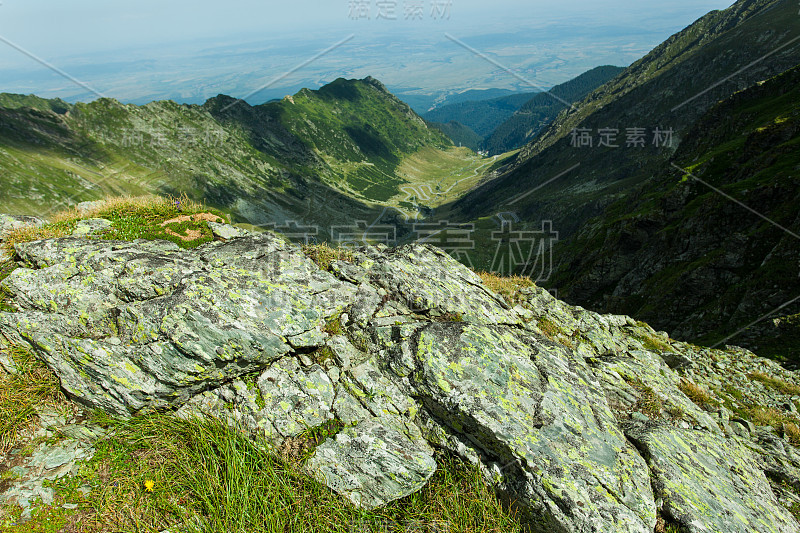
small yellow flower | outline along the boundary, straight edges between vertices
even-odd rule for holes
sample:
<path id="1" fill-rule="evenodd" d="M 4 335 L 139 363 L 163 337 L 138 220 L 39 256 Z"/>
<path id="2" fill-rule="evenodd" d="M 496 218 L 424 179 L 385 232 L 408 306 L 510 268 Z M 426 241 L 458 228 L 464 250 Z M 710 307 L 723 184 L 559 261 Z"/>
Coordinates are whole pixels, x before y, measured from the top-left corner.
<path id="1" fill-rule="evenodd" d="M 145 481 L 144 484 L 146 491 L 151 492 L 153 491 L 154 487 L 154 481 L 148 479 L 148 480 Z"/>

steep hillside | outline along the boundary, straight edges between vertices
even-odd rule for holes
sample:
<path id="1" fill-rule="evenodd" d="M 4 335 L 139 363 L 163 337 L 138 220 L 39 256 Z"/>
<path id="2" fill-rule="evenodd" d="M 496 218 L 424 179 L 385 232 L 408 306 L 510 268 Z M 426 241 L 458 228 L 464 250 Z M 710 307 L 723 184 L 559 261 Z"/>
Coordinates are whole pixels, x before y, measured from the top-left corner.
<path id="1" fill-rule="evenodd" d="M 728 98 L 703 115 L 685 137 L 670 163 L 688 171 L 685 176 L 673 167 L 664 169 L 653 178 L 610 205 L 602 216 L 589 220 L 571 242 L 557 250 L 560 263 L 553 284 L 564 288 L 564 296 L 597 308 L 633 314 L 681 337 L 714 343 L 800 295 L 798 260 L 800 256 L 800 220 L 797 209 L 800 180 L 800 66 L 788 72 Z M 790 328 L 782 332 L 769 320 L 738 335 L 731 340 L 771 356 L 800 365 L 800 346 L 795 343 Z M 800 312 L 800 303 L 783 308 L 776 316 Z"/>
<path id="2" fill-rule="evenodd" d="M 456 203 L 448 216 L 474 220 L 512 209 L 526 221 L 552 220 L 563 238 L 576 232 L 588 218 L 600 214 L 607 205 L 625 193 L 631 185 L 643 182 L 668 163 L 681 139 L 708 108 L 737 91 L 785 71 L 795 65 L 800 54 L 800 23 L 796 3 L 786 0 L 741 0 L 727 10 L 711 12 L 684 30 L 674 35 L 609 83 L 603 86 L 570 109 L 563 111 L 536 141 L 523 148 L 515 162 L 497 179 L 477 189 Z M 592 146 L 582 145 L 571 133 L 581 127 L 592 141 Z M 616 130 L 615 138 L 605 138 L 606 143 L 617 147 L 603 146 L 600 130 L 605 128 Z M 522 191 L 537 191 L 509 205 Z M 658 146 L 654 142 L 656 131 L 660 132 Z M 671 144 L 666 132 L 673 131 Z"/>
<path id="3" fill-rule="evenodd" d="M 466 101 L 442 106 L 421 115 L 427 120 L 432 122 L 447 123 L 451 121 L 456 121 L 467 126 L 482 138 L 489 135 L 532 97 L 534 93 L 521 93 L 486 100 L 472 101 Z"/>
<path id="4" fill-rule="evenodd" d="M 422 153 L 435 164 L 445 165 L 443 189 L 464 177 L 457 172 L 465 167 L 468 178 L 481 162 L 467 151 L 456 149 L 445 135 L 430 127 L 375 79 L 338 80 L 316 91 L 304 90 L 281 101 L 254 106 L 220 94 L 201 106 L 176 104 L 168 100 L 135 107 L 104 98 L 91 103 L 62 106 L 62 102 L 15 95 L 0 96 L 6 107 L 0 107 L 0 172 L 4 173 L 5 193 L 0 199 L 0 210 L 11 213 L 36 214 L 71 203 L 101 198 L 109 194 L 186 193 L 192 198 L 232 212 L 238 220 L 260 225 L 293 220 L 326 228 L 336 224 L 350 224 L 357 220 L 376 220 L 387 206 L 414 213 L 429 206 L 423 201 L 401 205 L 409 196 L 402 186 L 426 179 L 409 171 L 406 159 L 418 160 Z M 453 198 L 443 194 L 432 201 L 440 203 Z"/>
<path id="5" fill-rule="evenodd" d="M 428 122 L 429 126 L 437 129 L 449 137 L 454 145 L 467 147 L 474 151 L 480 150 L 483 139 L 470 128 L 456 121 L 451 121 L 447 123 Z"/>
<path id="6" fill-rule="evenodd" d="M 573 110 L 564 110 L 538 139 L 524 148 L 515 161 L 502 170 L 499 177 L 476 189 L 451 206 L 444 206 L 438 214 L 451 219 L 472 220 L 480 225 L 498 228 L 498 213 L 513 223 L 513 230 L 541 230 L 543 221 L 550 221 L 561 242 L 555 249 L 553 264 L 559 265 L 558 283 L 550 277 L 549 286 L 570 295 L 567 301 L 590 305 L 600 297 L 583 301 L 572 287 L 573 277 L 568 266 L 579 254 L 593 255 L 572 242 L 575 235 L 588 227 L 589 220 L 602 215 L 619 202 L 636 203 L 636 195 L 659 189 L 658 177 L 670 172 L 676 181 L 682 178 L 671 166 L 676 149 L 707 110 L 729 96 L 794 67 L 800 56 L 800 23 L 796 3 L 785 0 L 741 0 L 727 10 L 711 12 L 686 29 L 673 36 L 627 70 L 577 104 Z M 747 315 L 753 320 L 774 309 L 772 297 L 749 309 L 736 310 L 736 305 L 727 301 L 711 330 L 722 328 L 731 333 L 730 325 Z M 640 292 L 641 304 L 625 310 L 650 308 L 649 318 L 656 323 L 677 328 L 674 318 L 657 319 L 661 295 L 656 290 Z M 784 286 L 785 273 L 775 272 L 760 281 L 767 286 Z M 704 289 L 709 294 L 695 301 L 691 313 L 703 314 L 702 303 L 716 299 L 713 290 Z M 622 279 L 635 265 L 620 264 L 621 273 L 601 275 Z M 767 170 L 756 177 L 769 189 L 773 174 Z M 759 246 L 777 246 L 783 234 L 766 233 L 772 240 Z M 492 264 L 491 249 L 474 263 L 483 265 Z M 725 231 L 723 227 L 707 225 L 708 237 Z M 610 246 L 603 249 L 606 255 L 624 254 L 624 250 Z M 747 231 L 736 246 L 749 246 L 752 238 Z M 621 297 L 632 296 L 622 284 L 613 293 Z M 736 124 L 731 125 L 734 134 L 747 133 Z M 766 167 L 774 163 L 766 159 L 758 164 Z M 731 202 L 727 209 L 742 209 Z M 548 280 L 549 271 L 540 280 Z"/>
<path id="7" fill-rule="evenodd" d="M 482 146 L 493 155 L 503 153 L 520 148 L 529 142 L 547 126 L 566 106 L 565 102 L 570 103 L 576 102 L 582 99 L 588 94 L 621 73 L 624 69 L 620 67 L 610 66 L 599 66 L 565 83 L 555 86 L 546 93 L 536 94 L 508 119 L 500 125 L 487 137 Z"/>

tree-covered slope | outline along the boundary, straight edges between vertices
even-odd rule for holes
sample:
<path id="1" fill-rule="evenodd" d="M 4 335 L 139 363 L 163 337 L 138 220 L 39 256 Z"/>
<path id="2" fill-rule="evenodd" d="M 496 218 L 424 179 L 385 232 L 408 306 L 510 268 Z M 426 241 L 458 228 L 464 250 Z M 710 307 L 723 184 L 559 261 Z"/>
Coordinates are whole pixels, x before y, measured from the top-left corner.
<path id="1" fill-rule="evenodd" d="M 423 114 L 424 119 L 432 122 L 447 123 L 455 121 L 465 125 L 471 129 L 482 138 L 486 138 L 501 124 L 510 117 L 536 93 L 531 92 L 516 94 L 484 100 L 459 102 L 443 106 Z"/>
<path id="2" fill-rule="evenodd" d="M 529 142 L 551 122 L 553 121 L 560 111 L 567 107 L 565 103 L 572 103 L 580 100 L 590 93 L 622 72 L 624 68 L 612 66 L 601 66 L 588 71 L 569 81 L 554 87 L 546 93 L 536 94 L 508 119 L 497 127 L 484 141 L 483 147 L 493 155 L 503 153 L 520 148 Z"/>
<path id="3" fill-rule="evenodd" d="M 447 123 L 428 122 L 429 126 L 437 129 L 449 137 L 453 143 L 458 146 L 463 146 L 475 151 L 480 150 L 483 139 L 469 127 L 456 121 L 451 121 Z"/>

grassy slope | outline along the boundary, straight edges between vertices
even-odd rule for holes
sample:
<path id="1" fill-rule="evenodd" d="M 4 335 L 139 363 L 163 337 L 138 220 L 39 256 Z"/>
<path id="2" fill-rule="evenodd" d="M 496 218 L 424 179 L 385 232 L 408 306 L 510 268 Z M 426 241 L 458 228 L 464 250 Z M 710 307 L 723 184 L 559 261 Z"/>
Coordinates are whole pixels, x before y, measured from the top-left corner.
<path id="1" fill-rule="evenodd" d="M 446 210 L 451 219 L 474 220 L 497 212 L 522 190 L 538 189 L 536 193 L 515 204 L 514 209 L 522 217 L 535 223 L 543 219 L 552 219 L 563 239 L 580 229 L 584 221 L 601 213 L 608 203 L 668 164 L 674 150 L 652 146 L 652 130 L 657 127 L 674 130 L 674 147 L 704 111 L 736 91 L 795 66 L 800 42 L 789 43 L 800 31 L 800 22 L 795 5 L 787 0 L 741 0 L 727 10 L 711 12 L 684 30 L 672 36 L 613 80 L 578 102 L 572 111 L 562 111 L 553 123 L 533 142 L 523 148 L 515 164 L 494 181 L 473 191 Z M 575 149 L 570 142 L 570 132 L 577 127 L 590 128 L 596 136 L 599 128 L 617 128 L 620 132 L 617 140 L 622 148 Z M 646 147 L 639 149 L 625 148 L 625 128 L 644 128 L 648 133 Z M 759 58 L 763 58 L 726 83 L 716 84 Z M 577 164 L 581 167 L 552 182 L 548 181 Z M 775 35 L 774 39 L 763 39 L 766 34 Z M 700 97 L 680 105 L 701 93 Z M 771 55 L 780 45 L 787 45 Z"/>
<path id="2" fill-rule="evenodd" d="M 387 92 L 378 81 L 338 80 L 317 91 L 303 90 L 290 99 L 254 107 L 225 96 L 215 97 L 202 106 L 179 105 L 169 101 L 133 106 L 106 99 L 71 106 L 68 113 L 59 114 L 46 109 L 59 106 L 57 101 L 7 95 L 0 99 L 12 107 L 0 109 L 0 166 L 9 186 L 0 200 L 0 212 L 19 214 L 43 214 L 66 206 L 67 202 L 91 200 L 119 194 L 187 194 L 193 199 L 232 212 L 236 220 L 260 225 L 291 220 L 322 226 L 376 219 L 385 206 L 397 207 L 408 195 L 400 188 L 407 183 L 424 183 L 426 176 L 410 171 L 404 160 L 428 159 L 454 176 L 463 168 L 474 184 L 483 176 L 473 175 L 475 157 L 470 152 L 453 150 L 451 142 L 440 132 L 427 126 L 409 107 Z"/>

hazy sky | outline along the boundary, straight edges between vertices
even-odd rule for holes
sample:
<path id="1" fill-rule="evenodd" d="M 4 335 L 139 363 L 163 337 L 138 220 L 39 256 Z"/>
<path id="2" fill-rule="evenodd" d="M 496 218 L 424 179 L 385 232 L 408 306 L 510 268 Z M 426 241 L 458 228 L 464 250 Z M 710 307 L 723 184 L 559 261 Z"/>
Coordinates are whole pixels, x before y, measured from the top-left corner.
<path id="1" fill-rule="evenodd" d="M 665 28 L 683 28 L 710 10 L 728 7 L 732 0 L 671 0 L 667 2 L 647 0 L 617 0 L 602 2 L 579 0 L 451 0 L 293 0 L 289 1 L 251 0 L 128 0 L 0 0 L 0 35 L 35 53 L 59 56 L 195 40 L 224 40 L 236 36 L 301 35 L 306 32 L 324 30 L 351 32 L 383 31 L 394 34 L 425 29 L 432 31 L 475 31 L 483 27 L 492 31 L 513 30 L 531 23 L 551 23 L 564 20 L 579 20 L 588 23 L 661 25 Z M 18 52 L 5 49 L 0 56 L 6 65 L 18 58 Z M 435 1 L 448 16 L 435 21 L 431 15 Z M 423 7 L 422 20 L 409 18 L 420 3 Z M 356 6 L 368 6 L 370 19 L 352 17 L 367 14 Z M 383 12 L 378 20 L 381 2 Z M 392 20 L 392 5 L 396 19 Z"/>
<path id="2" fill-rule="evenodd" d="M 115 62 L 149 61 L 147 68 L 167 72 L 186 57 L 191 71 L 203 72 L 207 79 L 213 79 L 220 67 L 220 53 L 241 57 L 248 52 L 259 53 L 270 42 L 284 47 L 292 43 L 308 43 L 310 47 L 297 46 L 297 56 L 286 58 L 286 66 L 294 65 L 350 34 L 356 46 L 338 53 L 353 73 L 359 68 L 356 52 L 370 46 L 370 58 L 363 66 L 371 69 L 380 64 L 380 48 L 389 50 L 413 41 L 444 39 L 446 33 L 477 46 L 486 43 L 481 50 L 516 63 L 508 66 L 522 68 L 522 58 L 533 53 L 544 34 L 550 42 L 563 38 L 565 45 L 550 54 L 569 59 L 571 45 L 582 62 L 572 70 L 565 69 L 562 77 L 569 77 L 584 68 L 610 62 L 624 66 L 669 36 L 711 10 L 727 8 L 733 0 L 616 0 L 601 2 L 578 0 L 297 0 L 282 2 L 263 0 L 0 0 L 0 92 L 13 91 L 55 94 L 68 88 L 30 56 L 35 56 L 78 77 L 100 84 L 115 74 L 109 65 Z M 131 96 L 131 81 L 119 81 L 120 92 L 112 96 L 126 98 L 172 96 L 157 89 Z M 492 50 L 501 35 L 514 34 L 503 43 L 503 51 Z M 329 74 L 334 77 L 339 66 L 331 53 Z M 216 62 L 206 68 L 202 58 L 211 54 Z M 141 79 L 141 71 L 131 71 L 130 79 Z M 424 61 L 436 60 L 433 47 Z M 219 91 L 233 90 L 229 79 Z M 192 72 L 181 72 L 187 86 Z M 114 91 L 111 82 L 100 89 Z"/>

